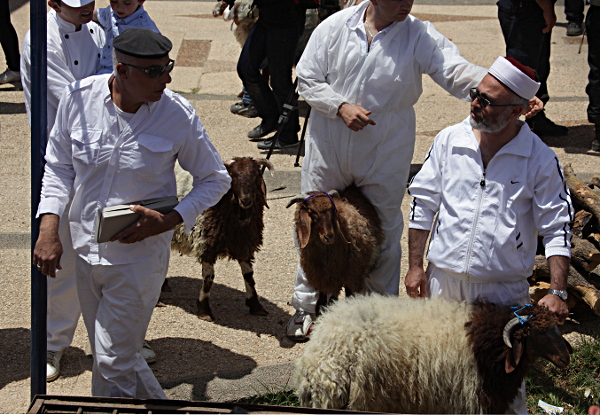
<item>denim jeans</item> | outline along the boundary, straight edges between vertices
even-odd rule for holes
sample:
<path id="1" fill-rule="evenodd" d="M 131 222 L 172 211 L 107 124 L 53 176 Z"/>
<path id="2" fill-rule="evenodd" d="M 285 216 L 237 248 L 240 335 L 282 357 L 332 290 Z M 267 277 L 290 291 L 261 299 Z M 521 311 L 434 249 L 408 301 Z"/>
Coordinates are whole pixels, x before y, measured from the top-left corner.
<path id="1" fill-rule="evenodd" d="M 509 0 L 500 0 L 497 2 L 498 8 L 498 16 L 506 46 L 506 55 L 535 70 L 541 84 L 536 96 L 546 103 L 549 99 L 547 85 L 547 81 L 550 71 L 550 50 L 551 32 L 542 34 L 545 24 L 542 10 L 534 0 L 513 1 Z"/>
<path id="2" fill-rule="evenodd" d="M 294 94 L 292 79 L 292 66 L 294 62 L 294 54 L 299 36 L 299 31 L 297 25 L 284 28 L 267 28 L 262 25 L 259 20 L 250 33 L 242 50 L 237 67 L 238 74 L 257 111 L 262 120 L 262 124 L 266 129 L 276 126 L 279 116 L 290 93 Z M 293 111 L 283 129 L 280 136 L 281 141 L 287 143 L 297 141 L 297 133 L 299 129 L 298 111 Z M 271 87 L 261 74 L 259 69 L 266 57 L 268 61 Z"/>
<path id="3" fill-rule="evenodd" d="M 588 121 L 595 124 L 600 124 L 600 6 L 596 6 L 590 5 L 586 19 L 586 32 L 588 40 L 588 61 L 589 67 L 588 84 L 586 88 L 586 92 L 589 97 L 589 104 L 587 109 Z"/>
<path id="4" fill-rule="evenodd" d="M 10 18 L 10 13 L 9 0 L 0 0 L 0 42 L 6 58 L 8 69 L 12 71 L 20 71 L 20 58 L 18 37 Z"/>

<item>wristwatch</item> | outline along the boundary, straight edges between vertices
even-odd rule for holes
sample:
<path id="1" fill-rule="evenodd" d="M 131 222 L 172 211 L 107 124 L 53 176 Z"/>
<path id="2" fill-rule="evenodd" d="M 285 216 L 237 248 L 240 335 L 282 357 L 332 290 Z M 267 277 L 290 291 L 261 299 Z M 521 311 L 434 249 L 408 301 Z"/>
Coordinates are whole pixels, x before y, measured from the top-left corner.
<path id="1" fill-rule="evenodd" d="M 566 290 L 562 290 L 548 289 L 548 294 L 552 294 L 557 296 L 563 300 L 564 301 L 566 301 L 568 297 L 568 294 Z"/>

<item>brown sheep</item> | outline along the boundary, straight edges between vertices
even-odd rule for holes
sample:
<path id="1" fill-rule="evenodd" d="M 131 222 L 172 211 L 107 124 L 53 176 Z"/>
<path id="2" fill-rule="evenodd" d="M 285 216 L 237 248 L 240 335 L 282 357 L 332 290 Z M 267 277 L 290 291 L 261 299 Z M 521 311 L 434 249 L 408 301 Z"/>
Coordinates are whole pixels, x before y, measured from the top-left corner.
<path id="1" fill-rule="evenodd" d="M 253 275 L 254 254 L 259 251 L 263 241 L 263 230 L 264 226 L 263 215 L 264 208 L 268 207 L 266 197 L 266 187 L 262 176 L 261 167 L 266 165 L 272 173 L 274 169 L 269 160 L 237 157 L 224 163 L 232 179 L 231 188 L 216 205 L 206 210 L 197 217 L 196 224 L 189 233 L 185 234 L 183 225 L 179 225 L 175 230 L 171 244 L 171 249 L 186 255 L 195 256 L 202 265 L 203 284 L 197 304 L 199 318 L 208 321 L 213 321 L 214 317 L 209 304 L 210 292 L 214 279 L 214 265 L 218 258 L 229 258 L 239 262 L 245 283 L 246 291 L 246 303 L 252 315 L 267 315 L 268 313 L 259 302 Z M 182 196 L 185 192 L 178 189 L 178 193 Z M 178 188 L 183 180 L 178 179 Z"/>
<path id="2" fill-rule="evenodd" d="M 289 208 L 293 203 L 298 203 L 295 215 L 296 232 L 300 251 L 300 262 L 309 283 L 319 294 L 316 310 L 318 316 L 321 307 L 327 303 L 327 297 L 335 298 L 343 286 L 347 295 L 366 292 L 366 279 L 378 260 L 383 240 L 383 233 L 379 216 L 375 208 L 356 185 L 351 185 L 339 193 L 335 191 L 329 192 L 312 192 L 297 196 L 288 203 Z"/>

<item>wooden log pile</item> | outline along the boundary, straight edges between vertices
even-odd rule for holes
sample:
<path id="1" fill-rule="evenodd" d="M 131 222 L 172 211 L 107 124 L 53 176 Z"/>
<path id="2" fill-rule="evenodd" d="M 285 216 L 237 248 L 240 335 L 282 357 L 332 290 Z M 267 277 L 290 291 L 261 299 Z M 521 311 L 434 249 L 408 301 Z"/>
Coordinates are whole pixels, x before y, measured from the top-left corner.
<path id="1" fill-rule="evenodd" d="M 570 164 L 564 167 L 565 181 L 569 188 L 575 211 L 573 221 L 571 225 L 572 239 L 571 262 L 567 281 L 569 297 L 567 304 L 570 309 L 579 304 L 583 304 L 591 309 L 596 315 L 600 315 L 600 179 L 600 175 L 594 176 L 589 183 L 583 183 L 578 180 Z M 550 275 L 548 265 L 541 244 L 539 244 L 533 274 L 529 281 L 532 301 L 536 302 L 544 296 L 550 286 Z"/>

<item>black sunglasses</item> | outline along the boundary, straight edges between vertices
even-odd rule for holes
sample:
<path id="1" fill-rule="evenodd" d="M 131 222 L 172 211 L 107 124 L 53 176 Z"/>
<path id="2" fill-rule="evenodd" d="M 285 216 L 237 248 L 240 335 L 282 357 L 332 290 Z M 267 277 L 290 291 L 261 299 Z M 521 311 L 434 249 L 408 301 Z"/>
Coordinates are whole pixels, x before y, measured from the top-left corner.
<path id="1" fill-rule="evenodd" d="M 169 58 L 169 63 L 165 66 L 152 66 L 148 68 L 142 68 L 132 64 L 121 62 L 119 62 L 123 64 L 137 69 L 145 73 L 149 76 L 153 78 L 159 77 L 166 71 L 170 73 L 173 69 L 175 61 Z"/>
<path id="2" fill-rule="evenodd" d="M 471 101 L 474 101 L 475 99 L 479 99 L 479 102 L 482 108 L 484 108 L 488 106 L 495 107 L 505 107 L 514 106 L 517 104 L 493 104 L 486 98 L 482 96 L 479 90 L 475 87 L 470 89 L 470 97 Z"/>

